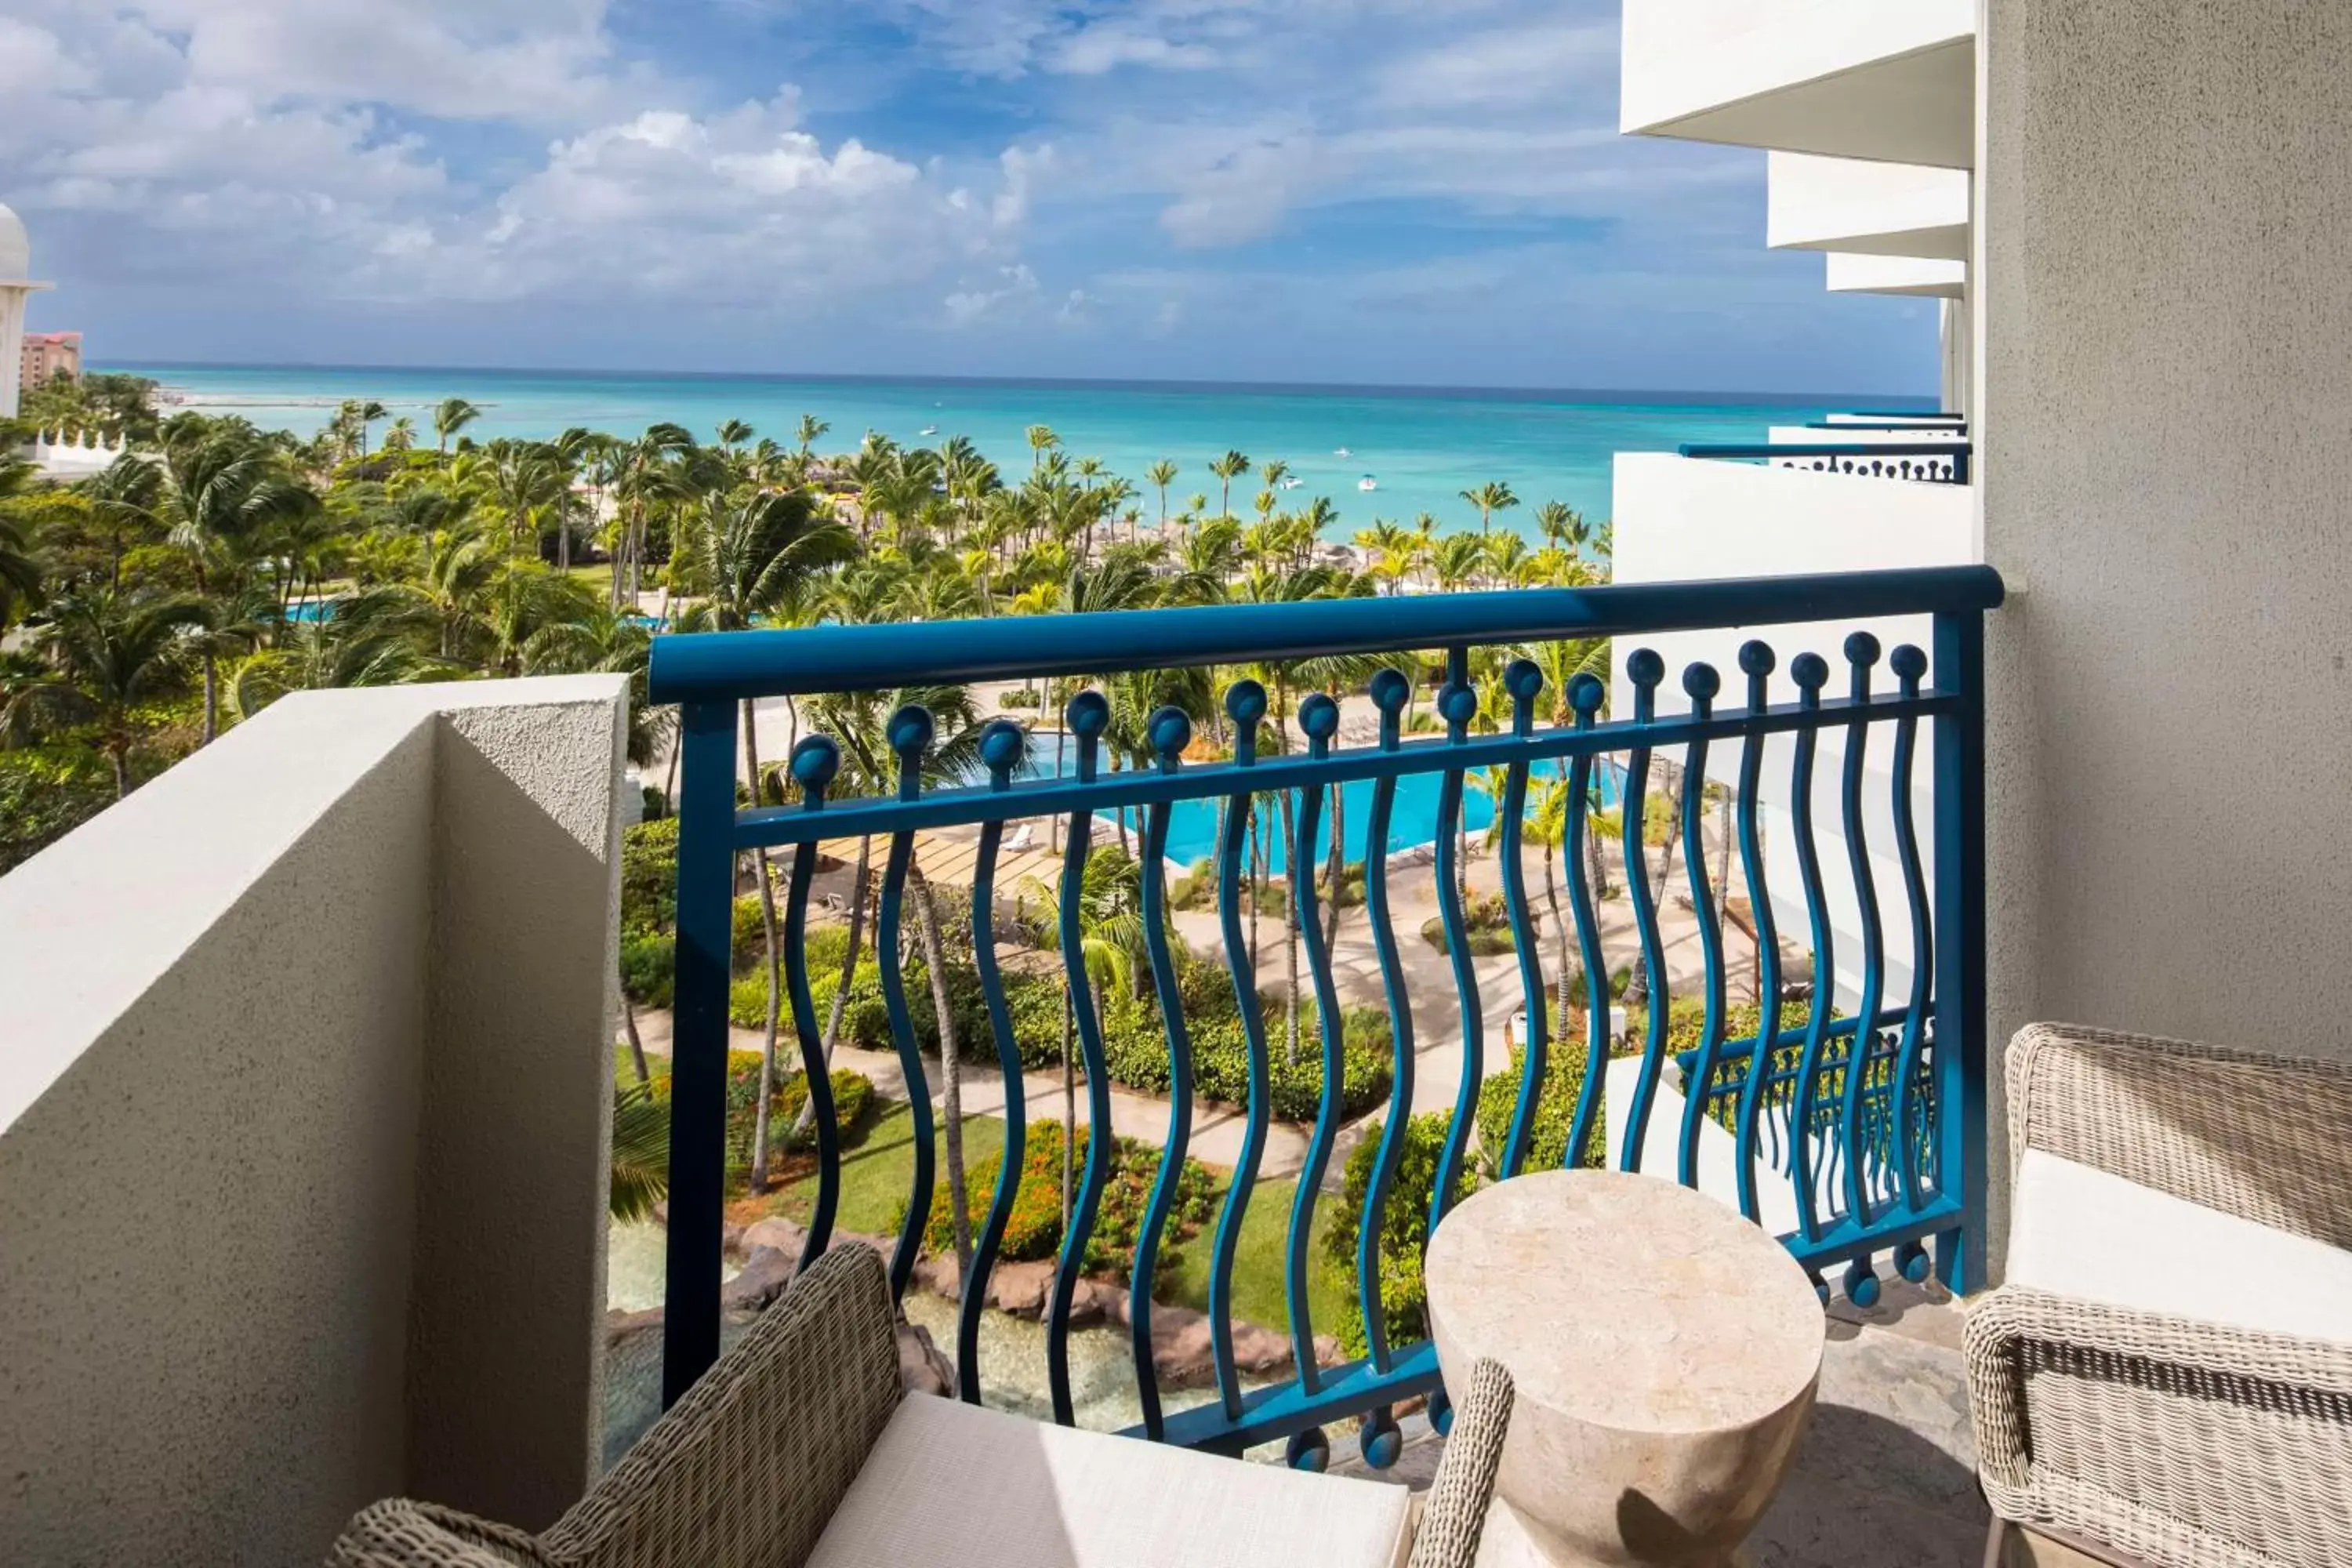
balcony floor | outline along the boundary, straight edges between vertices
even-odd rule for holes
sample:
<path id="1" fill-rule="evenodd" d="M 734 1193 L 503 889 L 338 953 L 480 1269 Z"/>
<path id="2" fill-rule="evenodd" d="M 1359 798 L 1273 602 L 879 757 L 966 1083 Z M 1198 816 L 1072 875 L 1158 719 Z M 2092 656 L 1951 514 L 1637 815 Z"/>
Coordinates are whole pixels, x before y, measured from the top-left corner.
<path id="1" fill-rule="evenodd" d="M 1977 1486 L 1960 1345 L 1960 1310 L 1940 1289 L 1895 1284 L 1874 1310 L 1864 1312 L 1842 1300 L 1832 1306 L 1819 1403 L 1793 1469 L 1772 1509 L 1748 1543 L 1755 1568 L 1814 1568 L 1861 1563 L 1901 1563 L 1908 1568 L 1979 1568 L 1990 1514 Z M 1407 1442 L 1398 1464 L 1387 1472 L 1371 1471 L 1335 1443 L 1333 1471 L 1424 1488 L 1433 1480 L 1444 1442 L 1416 1416 L 1403 1423 Z"/>

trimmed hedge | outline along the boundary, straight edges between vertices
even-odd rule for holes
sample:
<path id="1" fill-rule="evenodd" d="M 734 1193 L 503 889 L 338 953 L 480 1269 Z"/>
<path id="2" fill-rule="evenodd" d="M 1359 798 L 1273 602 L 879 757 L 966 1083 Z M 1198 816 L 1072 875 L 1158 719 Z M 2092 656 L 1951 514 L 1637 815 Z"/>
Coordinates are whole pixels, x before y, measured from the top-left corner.
<path id="1" fill-rule="evenodd" d="M 1465 900 L 1464 909 L 1470 952 L 1475 957 L 1516 952 L 1516 942 L 1510 926 L 1507 901 L 1500 893 L 1474 892 Z M 1441 954 L 1451 954 L 1443 917 L 1433 917 L 1422 926 L 1422 937 Z M 1541 920 L 1531 911 L 1531 920 L 1539 928 Z"/>
<path id="2" fill-rule="evenodd" d="M 641 1005 L 665 1009 L 672 1005 L 674 997 L 675 936 L 665 933 L 624 933 L 620 946 L 620 971 L 624 988 L 631 1000 Z"/>
<path id="3" fill-rule="evenodd" d="M 761 1055 L 759 1051 L 730 1050 L 727 1093 L 727 1161 L 730 1184 L 741 1181 L 750 1170 L 754 1136 Z M 829 1075 L 835 1108 L 835 1121 L 845 1148 L 854 1147 L 864 1138 L 877 1094 L 870 1079 L 851 1070 L 836 1068 Z M 776 1152 L 788 1152 L 814 1144 L 813 1137 L 795 1141 L 791 1129 L 808 1096 L 805 1072 L 781 1070 L 771 1100 L 771 1138 Z M 647 1089 L 654 1100 L 667 1108 L 671 1099 L 671 1068 L 667 1059 L 656 1061 Z"/>
<path id="4" fill-rule="evenodd" d="M 1408 1120 L 1397 1172 L 1383 1209 L 1378 1249 L 1381 1313 L 1389 1344 L 1408 1345 L 1426 1336 L 1426 1296 L 1423 1268 L 1427 1222 L 1451 1119 L 1450 1110 L 1433 1110 Z M 1336 1332 L 1350 1356 L 1362 1356 L 1369 1349 L 1356 1269 L 1357 1251 L 1368 1196 L 1384 1128 L 1377 1123 L 1370 1125 L 1347 1162 L 1341 1195 L 1332 1208 L 1333 1221 L 1323 1240 L 1326 1257 L 1348 1282 L 1347 1309 Z M 1465 1169 L 1456 1203 L 1476 1190 L 1481 1181 L 1475 1169 Z"/>
<path id="5" fill-rule="evenodd" d="M 1060 1121 L 1047 1119 L 1029 1125 L 1020 1175 L 1000 1256 L 1006 1262 L 1034 1261 L 1056 1258 L 1062 1244 L 1061 1194 L 1064 1135 Z M 1133 1139 L 1120 1136 L 1115 1140 L 1110 1170 L 1084 1263 L 1087 1271 L 1129 1275 L 1161 1160 L 1161 1151 Z M 1196 1234 L 1212 1215 L 1218 1186 L 1214 1175 L 1200 1161 L 1187 1158 L 1179 1176 L 1169 1222 L 1160 1241 L 1160 1279 L 1169 1278 L 1181 1257 L 1180 1244 Z M 966 1167 L 967 1215 L 975 1237 L 987 1215 L 1003 1162 L 993 1155 Z M 945 1184 L 935 1194 L 925 1233 L 925 1247 L 934 1254 L 952 1253 L 953 1240 Z M 1072 1152 L 1076 1178 L 1083 1182 L 1090 1130 L 1080 1128 Z"/>
<path id="6" fill-rule="evenodd" d="M 670 817 L 633 826 L 625 833 L 622 848 L 621 921 L 624 933 L 652 934 L 668 932 L 674 924 L 678 835 L 678 819 Z"/>

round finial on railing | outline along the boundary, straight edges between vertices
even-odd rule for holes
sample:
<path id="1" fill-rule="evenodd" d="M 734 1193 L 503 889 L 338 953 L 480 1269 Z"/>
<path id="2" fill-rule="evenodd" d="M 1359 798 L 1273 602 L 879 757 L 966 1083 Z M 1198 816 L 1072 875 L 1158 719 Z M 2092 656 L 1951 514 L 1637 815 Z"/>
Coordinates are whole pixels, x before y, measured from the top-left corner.
<path id="1" fill-rule="evenodd" d="M 813 808 L 822 805 L 824 795 L 838 775 L 841 764 L 841 753 L 837 743 L 825 735 L 812 735 L 803 739 L 794 747 L 790 759 L 790 773 L 803 790 L 806 805 Z"/>
<path id="2" fill-rule="evenodd" d="M 1384 713 L 1396 713 L 1402 710 L 1411 697 L 1412 682 L 1402 672 L 1391 667 L 1382 668 L 1374 675 L 1370 682 L 1369 694 L 1376 708 Z"/>
<path id="3" fill-rule="evenodd" d="M 1000 791 L 1009 788 L 1013 773 L 1027 757 L 1027 735 L 1021 726 L 1013 721 L 999 719 L 984 727 L 980 739 L 980 757 L 990 776 L 991 789 Z"/>
<path id="4" fill-rule="evenodd" d="M 1392 1467 L 1401 1456 L 1402 1444 L 1402 1431 L 1390 1407 L 1382 1405 L 1366 1414 L 1360 1430 L 1360 1451 L 1367 1466 L 1375 1470 L 1384 1470 Z"/>
<path id="5" fill-rule="evenodd" d="M 1910 1283 L 1924 1283 L 1931 1272 L 1929 1255 L 1923 1245 L 1915 1240 L 1899 1244 L 1894 1253 L 1894 1261 L 1898 1273 Z"/>
<path id="6" fill-rule="evenodd" d="M 1266 714 L 1268 704 L 1267 695 L 1263 686 L 1254 679 L 1244 679 L 1234 684 L 1226 692 L 1225 706 L 1227 713 L 1237 724 L 1253 729 Z"/>
<path id="7" fill-rule="evenodd" d="M 1579 727 L 1588 727 L 1592 724 L 1607 696 L 1606 685 L 1599 677 L 1590 672 L 1578 674 L 1570 683 L 1567 694 L 1569 702 Z"/>
<path id="8" fill-rule="evenodd" d="M 1637 650 L 1627 659 L 1626 671 L 1629 679 L 1638 688 L 1654 688 L 1663 682 L 1666 669 L 1663 658 L 1655 650 L 1644 647 Z"/>
<path id="9" fill-rule="evenodd" d="M 1328 1436 L 1320 1426 L 1315 1426 L 1291 1435 L 1286 1445 L 1286 1462 L 1291 1468 L 1320 1473 L 1328 1469 L 1329 1459 L 1329 1445 Z"/>
<path id="10" fill-rule="evenodd" d="M 1916 686 L 1926 675 L 1928 666 L 1927 654 L 1916 645 L 1906 643 L 1895 647 L 1889 660 L 1891 671 L 1907 687 Z"/>
<path id="11" fill-rule="evenodd" d="M 1504 688 L 1515 700 L 1523 703 L 1529 702 L 1541 693 L 1544 684 L 1542 669 L 1532 660 L 1524 658 L 1512 660 L 1504 672 Z"/>
<path id="12" fill-rule="evenodd" d="M 1071 699 L 1066 709 L 1066 721 L 1072 733 L 1084 742 L 1098 740 L 1108 730 L 1111 715 L 1110 703 L 1100 691 L 1087 689 Z"/>
<path id="13" fill-rule="evenodd" d="M 1719 674 L 1712 665 L 1705 662 L 1696 662 L 1686 667 L 1683 679 L 1684 691 L 1700 705 L 1711 703 L 1720 691 L 1722 683 Z"/>
<path id="14" fill-rule="evenodd" d="M 1440 692 L 1437 703 L 1439 713 L 1452 730 L 1459 733 L 1465 731 L 1477 712 L 1478 700 L 1475 689 L 1465 683 L 1449 683 Z"/>
<path id="15" fill-rule="evenodd" d="M 1790 664 L 1790 676 L 1801 690 L 1801 701 L 1810 705 L 1817 704 L 1830 677 L 1830 668 L 1826 660 L 1818 654 L 1809 651 L 1798 656 Z"/>
<path id="16" fill-rule="evenodd" d="M 1738 652 L 1738 664 L 1742 672 L 1751 677 L 1769 676 L 1778 667 L 1777 656 L 1770 645 L 1760 639 L 1750 639 L 1743 644 Z"/>
<path id="17" fill-rule="evenodd" d="M 1871 1258 L 1864 1257 L 1853 1259 L 1849 1265 L 1843 1280 L 1845 1294 L 1854 1306 L 1866 1310 L 1875 1305 L 1880 1297 L 1881 1286 Z"/>
<path id="18" fill-rule="evenodd" d="M 1192 742 L 1193 732 L 1191 718 L 1181 708 L 1168 704 L 1156 710 L 1148 723 L 1148 739 L 1161 773 L 1177 772 L 1184 752 Z"/>
<path id="19" fill-rule="evenodd" d="M 1319 756 L 1327 750 L 1329 742 L 1338 734 L 1341 712 L 1338 702 L 1326 693 L 1316 692 L 1304 699 L 1298 711 L 1298 723 L 1309 741 L 1310 753 Z"/>
<path id="20" fill-rule="evenodd" d="M 918 760 L 929 747 L 935 734 L 935 722 L 929 710 L 922 705 L 910 703 L 901 707 L 894 712 L 887 727 L 887 744 L 902 761 Z"/>
<path id="21" fill-rule="evenodd" d="M 1449 1435 L 1454 1422 L 1454 1408 L 1448 1394 L 1442 1386 L 1431 1393 L 1427 1399 L 1426 1415 L 1432 1427 L 1441 1436 Z"/>
<path id="22" fill-rule="evenodd" d="M 1844 656 L 1850 663 L 1863 667 L 1874 666 L 1881 657 L 1882 646 L 1878 638 L 1867 631 L 1856 630 L 1846 638 L 1843 647 Z"/>

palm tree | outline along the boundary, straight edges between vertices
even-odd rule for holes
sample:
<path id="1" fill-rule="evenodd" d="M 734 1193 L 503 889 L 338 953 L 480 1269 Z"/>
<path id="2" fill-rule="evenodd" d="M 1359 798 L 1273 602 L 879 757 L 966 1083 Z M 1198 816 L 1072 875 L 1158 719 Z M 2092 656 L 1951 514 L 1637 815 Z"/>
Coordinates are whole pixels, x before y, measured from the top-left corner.
<path id="1" fill-rule="evenodd" d="M 755 434 L 753 427 L 741 420 L 730 418 L 720 423 L 715 433 L 718 445 L 722 453 L 732 456 L 736 448 L 749 443 Z"/>
<path id="2" fill-rule="evenodd" d="M 1221 480 L 1220 515 L 1231 517 L 1230 494 L 1232 480 L 1250 471 L 1250 458 L 1237 450 L 1230 450 L 1209 464 L 1210 471 Z"/>
<path id="3" fill-rule="evenodd" d="M 711 630 L 746 629 L 759 617 L 802 595 L 820 574 L 856 556 L 856 545 L 845 529 L 829 518 L 820 518 L 805 491 L 787 491 L 733 500 L 720 493 L 709 496 L 693 537 L 694 564 L 706 597 L 698 607 Z M 774 1083 L 780 1003 L 777 972 L 777 918 L 768 851 L 763 847 L 755 852 L 763 927 L 767 994 L 762 1072 L 751 1179 L 755 1190 L 764 1190 L 768 1175 L 767 1109 Z M 756 793 L 762 790 L 754 701 L 747 697 L 740 706 L 745 773 Z"/>
<path id="4" fill-rule="evenodd" d="M 1060 438 L 1050 427 L 1043 425 L 1034 425 L 1027 427 L 1024 437 L 1033 453 L 1033 476 L 1042 470 L 1047 453 L 1060 447 Z"/>
<path id="5" fill-rule="evenodd" d="M 59 721 L 89 724 L 95 731 L 98 749 L 109 759 L 118 800 L 128 795 L 130 761 L 146 731 L 135 710 L 143 703 L 172 691 L 185 668 L 190 635 L 205 626 L 209 610 L 202 599 L 184 595 L 142 599 L 106 590 L 59 599 L 39 637 L 38 649 L 56 675 L 16 687 L 0 715 L 0 729 L 15 729 L 34 712 Z"/>
<path id="6" fill-rule="evenodd" d="M 359 456 L 365 458 L 369 453 L 369 430 L 373 422 L 388 417 L 389 411 L 383 403 L 371 399 L 359 402 L 354 414 L 359 426 Z"/>
<path id="7" fill-rule="evenodd" d="M 19 607 L 37 607 L 43 600 L 44 571 L 21 527 L 14 519 L 0 515 L 0 632 L 5 632 L 16 617 Z"/>
<path id="8" fill-rule="evenodd" d="M 1493 513 L 1520 505 L 1519 500 L 1507 483 L 1490 481 L 1474 489 L 1461 491 L 1462 498 L 1480 510 L 1482 534 L 1489 531 Z"/>
<path id="9" fill-rule="evenodd" d="M 481 409 L 462 397 L 450 397 L 442 401 L 434 411 L 433 422 L 436 436 L 436 450 L 446 455 L 451 439 L 480 416 Z"/>
<path id="10" fill-rule="evenodd" d="M 804 414 L 799 419 L 796 434 L 798 454 L 804 463 L 813 458 L 814 444 L 831 430 L 831 425 L 812 415 Z"/>
<path id="11" fill-rule="evenodd" d="M 1180 474 L 1179 465 L 1171 460 L 1164 458 L 1156 462 L 1147 470 L 1146 479 L 1158 491 L 1160 502 L 1160 525 L 1164 533 L 1168 521 L 1168 489 Z"/>

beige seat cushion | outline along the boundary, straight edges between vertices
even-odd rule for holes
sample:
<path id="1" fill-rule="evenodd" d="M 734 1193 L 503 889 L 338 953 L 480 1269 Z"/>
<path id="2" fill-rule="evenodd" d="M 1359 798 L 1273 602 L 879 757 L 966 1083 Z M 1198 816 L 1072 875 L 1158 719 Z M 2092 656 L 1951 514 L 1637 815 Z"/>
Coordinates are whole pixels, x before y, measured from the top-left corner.
<path id="1" fill-rule="evenodd" d="M 2028 1149 L 2018 1167 L 2007 1275 L 2010 1283 L 2074 1299 L 2312 1340 L 2352 1342 L 2352 1251 L 2231 1215 L 2039 1149 Z"/>
<path id="2" fill-rule="evenodd" d="M 1299 1473 L 1132 1439 L 1065 1428 L 953 1401 L 912 1394 L 902 1401 L 815 1549 L 808 1568 L 1391 1568 L 1406 1555 L 1409 1495 L 1402 1486 Z"/>

